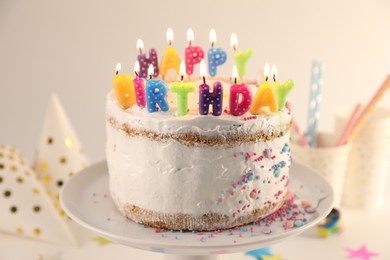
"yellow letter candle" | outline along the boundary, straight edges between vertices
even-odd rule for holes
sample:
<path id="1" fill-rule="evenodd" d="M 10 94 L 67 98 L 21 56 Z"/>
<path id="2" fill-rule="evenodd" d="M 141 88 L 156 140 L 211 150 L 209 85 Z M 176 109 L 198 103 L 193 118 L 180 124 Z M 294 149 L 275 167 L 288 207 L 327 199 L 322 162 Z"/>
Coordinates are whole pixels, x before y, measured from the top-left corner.
<path id="1" fill-rule="evenodd" d="M 128 74 L 127 74 L 123 76 L 119 76 L 118 74 L 121 68 L 121 64 L 119 62 L 116 67 L 116 74 L 113 79 L 114 90 L 116 95 L 117 100 L 119 104 L 122 108 L 126 109 L 130 107 L 136 103 L 135 93 L 134 89 L 133 78 Z"/>
<path id="2" fill-rule="evenodd" d="M 175 82 L 171 83 L 169 88 L 171 92 L 176 93 L 177 95 L 178 116 L 183 116 L 187 114 L 188 108 L 188 94 L 189 92 L 193 92 L 195 90 L 195 86 L 193 82 L 185 82 L 183 81 L 185 72 L 186 71 L 184 61 L 182 61 L 180 67 L 181 82 Z"/>
<path id="3" fill-rule="evenodd" d="M 242 52 L 239 50 L 237 50 L 238 41 L 237 37 L 235 33 L 232 33 L 231 38 L 231 45 L 234 51 L 234 56 L 236 63 L 237 68 L 240 79 L 244 78 L 243 77 L 246 73 L 246 65 L 249 60 L 253 54 L 252 49 L 249 48 Z"/>
<path id="4" fill-rule="evenodd" d="M 181 60 L 176 49 L 171 46 L 174 38 L 173 32 L 171 28 L 170 27 L 167 31 L 167 39 L 169 46 L 165 49 L 161 62 L 160 69 L 160 73 L 162 76 L 164 78 L 170 68 L 176 70 L 177 75 L 178 74 L 180 73 L 180 66 Z"/>
<path id="5" fill-rule="evenodd" d="M 280 110 L 284 108 L 286 103 L 286 100 L 287 96 L 294 86 L 294 82 L 292 80 L 288 80 L 283 84 L 282 85 L 280 81 L 276 81 L 277 69 L 275 65 L 273 65 L 272 68 L 272 73 L 274 82 L 271 86 L 276 97 L 278 105 L 278 109 Z"/>
<path id="6" fill-rule="evenodd" d="M 267 64 L 266 62 L 264 70 L 264 74 L 265 82 L 262 83 L 258 88 L 254 97 L 251 108 L 250 109 L 250 113 L 256 115 L 261 113 L 261 109 L 264 107 L 268 107 L 271 112 L 276 112 L 278 109 L 278 105 L 277 100 L 271 87 L 271 84 L 268 82 L 270 74 L 268 62 Z"/>

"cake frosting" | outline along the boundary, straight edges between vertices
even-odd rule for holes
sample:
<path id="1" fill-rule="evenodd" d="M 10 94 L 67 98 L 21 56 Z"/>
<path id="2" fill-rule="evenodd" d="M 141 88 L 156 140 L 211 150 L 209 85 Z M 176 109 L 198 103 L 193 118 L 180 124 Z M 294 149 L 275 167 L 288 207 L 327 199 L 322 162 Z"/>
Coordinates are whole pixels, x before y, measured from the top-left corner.
<path id="1" fill-rule="evenodd" d="M 178 230 L 211 230 L 228 228 L 253 222 L 277 210 L 283 203 L 289 180 L 288 174 L 291 161 L 289 142 L 292 117 L 291 112 L 285 108 L 273 113 L 265 109 L 261 115 L 253 115 L 248 112 L 241 116 L 233 116 L 229 114 L 226 107 L 221 116 L 199 115 L 198 105 L 199 95 L 196 91 L 188 94 L 189 110 L 185 116 L 177 116 L 176 94 L 169 92 L 167 98 L 170 108 L 167 112 L 150 113 L 144 108 L 133 106 L 124 110 L 117 101 L 112 90 L 107 96 L 106 107 L 107 142 L 106 151 L 110 177 L 109 186 L 110 192 L 115 204 L 121 213 L 134 221 L 154 227 Z M 223 82 L 224 92 L 229 93 L 230 82 Z M 223 96 L 223 105 L 230 102 L 227 93 Z M 256 90 L 256 85 L 249 85 L 254 94 Z M 212 87 L 213 80 L 206 82 Z M 202 83 L 195 82 L 196 87 Z"/>

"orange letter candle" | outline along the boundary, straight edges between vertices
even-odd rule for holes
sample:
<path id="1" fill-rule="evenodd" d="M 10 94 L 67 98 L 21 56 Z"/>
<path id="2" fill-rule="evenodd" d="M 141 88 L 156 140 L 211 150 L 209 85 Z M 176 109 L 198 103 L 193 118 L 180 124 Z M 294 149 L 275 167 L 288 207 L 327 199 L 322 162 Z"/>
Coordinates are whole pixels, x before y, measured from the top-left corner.
<path id="1" fill-rule="evenodd" d="M 169 69 L 174 69 L 178 75 L 180 72 L 180 66 L 181 60 L 176 49 L 171 46 L 174 38 L 172 29 L 170 27 L 167 31 L 167 40 L 169 45 L 165 50 L 161 61 L 160 70 L 160 74 L 162 75 L 163 79 L 167 73 Z"/>
<path id="2" fill-rule="evenodd" d="M 118 74 L 121 68 L 121 64 L 119 62 L 116 67 L 116 74 L 113 79 L 114 91 L 116 95 L 117 100 L 119 104 L 122 108 L 126 109 L 130 107 L 136 103 L 135 93 L 134 89 L 133 78 L 128 74 L 127 74 L 123 76 L 119 76 Z"/>

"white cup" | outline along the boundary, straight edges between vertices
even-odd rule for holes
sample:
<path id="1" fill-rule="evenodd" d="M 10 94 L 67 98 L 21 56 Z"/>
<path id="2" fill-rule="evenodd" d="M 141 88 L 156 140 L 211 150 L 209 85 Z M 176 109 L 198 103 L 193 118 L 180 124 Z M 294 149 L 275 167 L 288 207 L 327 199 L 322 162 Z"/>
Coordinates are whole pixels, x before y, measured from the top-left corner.
<path id="1" fill-rule="evenodd" d="M 350 207 L 356 207 L 377 208 L 383 206 L 386 183 L 386 179 L 389 168 L 390 152 L 390 109 L 379 107 L 368 115 L 367 120 L 358 131 L 356 136 L 352 139 L 350 152 L 346 172 L 346 176 L 342 201 L 342 205 Z M 354 107 L 343 107 L 336 112 L 336 120 L 335 124 L 337 132 L 341 132 L 349 117 Z"/>
<path id="2" fill-rule="evenodd" d="M 291 148 L 293 160 L 298 162 L 314 170 L 324 177 L 330 184 L 334 190 L 335 198 L 335 207 L 339 207 L 341 202 L 343 191 L 346 168 L 350 146 L 349 144 L 337 147 L 335 146 L 338 136 L 334 134 L 319 133 L 317 137 L 317 147 L 303 147 L 295 144 L 291 144 Z"/>

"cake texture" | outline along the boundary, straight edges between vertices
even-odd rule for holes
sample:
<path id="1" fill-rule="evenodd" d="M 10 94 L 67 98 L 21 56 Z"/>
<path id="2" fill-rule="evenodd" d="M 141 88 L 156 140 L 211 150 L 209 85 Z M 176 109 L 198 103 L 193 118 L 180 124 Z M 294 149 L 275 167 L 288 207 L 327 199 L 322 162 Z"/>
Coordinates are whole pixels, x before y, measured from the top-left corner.
<path id="1" fill-rule="evenodd" d="M 283 204 L 289 180 L 289 171 L 291 160 L 289 144 L 292 115 L 286 107 L 275 113 L 266 110 L 260 115 L 253 115 L 248 112 L 241 116 L 232 116 L 226 111 L 229 100 L 228 94 L 224 94 L 223 101 L 225 112 L 221 116 L 199 115 L 198 103 L 200 95 L 196 91 L 188 94 L 189 110 L 185 116 L 177 116 L 176 94 L 169 92 L 167 98 L 171 110 L 163 112 L 148 113 L 147 109 L 133 106 L 125 110 L 118 104 L 113 91 L 107 94 L 106 109 L 107 142 L 106 151 L 109 170 L 109 189 L 115 204 L 121 213 L 135 222 L 158 228 L 177 230 L 212 230 L 229 228 L 250 223 L 270 214 L 278 209 Z M 229 93 L 229 82 L 223 82 L 224 93 Z M 254 94 L 257 89 L 255 85 L 248 85 Z M 202 82 L 195 82 L 197 87 Z M 213 85 L 212 79 L 208 84 Z"/>

